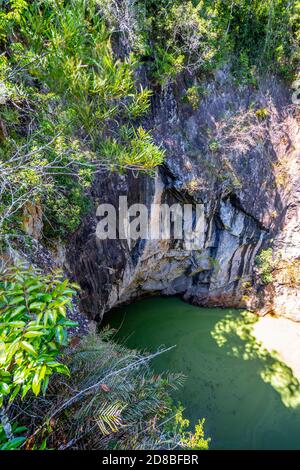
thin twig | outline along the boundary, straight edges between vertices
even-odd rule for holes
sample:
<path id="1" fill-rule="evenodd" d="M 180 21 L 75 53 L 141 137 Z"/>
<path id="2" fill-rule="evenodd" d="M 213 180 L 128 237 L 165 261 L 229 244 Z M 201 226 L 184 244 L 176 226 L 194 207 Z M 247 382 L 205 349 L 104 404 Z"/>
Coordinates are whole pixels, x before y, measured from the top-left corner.
<path id="1" fill-rule="evenodd" d="M 65 409 L 71 405 L 79 400 L 88 393 L 97 388 L 99 388 L 100 384 L 104 382 L 109 378 L 136 367 L 146 362 L 148 362 L 159 355 L 169 351 L 176 347 L 176 345 L 170 347 L 156 352 L 140 359 L 122 368 L 112 372 L 107 375 L 103 377 L 94 384 L 86 388 L 75 395 L 69 399 L 64 403 L 47 418 L 48 423 L 51 420 Z M 46 423 L 45 421 L 28 439 L 32 439 L 36 435 L 42 430 Z"/>

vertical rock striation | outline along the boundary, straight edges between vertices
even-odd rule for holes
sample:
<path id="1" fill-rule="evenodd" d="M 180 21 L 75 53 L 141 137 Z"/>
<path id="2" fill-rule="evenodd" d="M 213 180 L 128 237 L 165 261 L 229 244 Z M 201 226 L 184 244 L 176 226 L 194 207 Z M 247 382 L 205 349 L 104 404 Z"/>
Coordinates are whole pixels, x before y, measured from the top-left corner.
<path id="1" fill-rule="evenodd" d="M 101 174 L 96 177 L 91 194 L 95 207 L 72 238 L 67 251 L 67 263 L 69 271 L 82 288 L 82 308 L 93 318 L 100 318 L 104 312 L 119 304 L 144 295 L 182 295 L 186 300 L 199 305 L 260 308 L 262 312 L 278 309 L 283 315 L 288 312 L 281 308 L 291 294 L 287 284 L 280 284 L 280 273 L 274 274 L 274 286 L 263 286 L 255 270 L 255 258 L 263 247 L 272 246 L 283 263 L 297 260 L 300 256 L 299 230 L 300 208 L 299 128 L 296 110 L 291 106 L 289 94 L 285 87 L 273 78 L 261 82 L 258 87 L 237 87 L 220 71 L 213 82 L 207 83 L 198 108 L 194 110 L 184 98 L 187 85 L 184 79 L 154 95 L 152 116 L 144 125 L 152 128 L 156 139 L 166 150 L 165 164 L 157 170 L 155 177 L 129 173 L 122 175 Z M 183 240 L 138 240 L 129 244 L 124 240 L 98 240 L 96 236 L 96 206 L 100 203 L 112 203 L 117 209 L 119 198 L 127 194 L 128 204 L 143 203 L 148 207 L 150 220 L 155 221 L 156 214 L 150 212 L 151 204 L 178 203 L 200 204 L 203 210 L 201 225 L 203 235 L 196 249 L 188 250 Z M 293 288 L 293 299 L 290 310 L 298 303 L 297 290 Z M 266 110 L 262 119 L 257 110 Z"/>

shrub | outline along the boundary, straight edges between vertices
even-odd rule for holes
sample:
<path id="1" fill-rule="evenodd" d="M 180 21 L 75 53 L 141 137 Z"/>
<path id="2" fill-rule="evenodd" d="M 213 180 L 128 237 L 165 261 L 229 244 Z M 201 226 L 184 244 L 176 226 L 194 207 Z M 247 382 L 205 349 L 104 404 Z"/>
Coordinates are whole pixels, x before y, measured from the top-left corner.
<path id="1" fill-rule="evenodd" d="M 62 280 L 62 275 L 58 272 L 46 276 L 35 272 L 31 268 L 19 267 L 13 267 L 1 273 L 0 292 L 0 309 L 1 314 L 0 333 L 0 406 L 11 403 L 19 393 L 22 399 L 27 395 L 30 390 L 37 396 L 41 390 L 45 395 L 48 385 L 50 376 L 54 373 L 70 374 L 65 364 L 56 361 L 61 347 L 67 345 L 67 328 L 76 325 L 66 318 L 66 309 L 71 306 L 72 297 L 76 291 L 70 287 L 67 280 Z"/>
<path id="2" fill-rule="evenodd" d="M 257 109 L 255 113 L 256 117 L 260 120 L 264 120 L 265 119 L 269 116 L 269 112 L 268 109 L 264 108 L 260 108 L 258 109 Z"/>
<path id="3" fill-rule="evenodd" d="M 154 61 L 152 69 L 154 77 L 161 83 L 171 80 L 182 71 L 188 71 L 189 73 L 212 70 L 217 61 L 218 47 L 219 38 L 214 18 L 215 10 L 214 5 L 207 2 L 183 2 L 176 0 L 171 4 L 164 0 L 157 1 L 151 0 L 147 0 L 145 11 L 145 19 L 144 28 L 148 34 L 146 40 L 153 45 L 153 51 Z"/>
<path id="4" fill-rule="evenodd" d="M 18 434 L 24 434 L 24 433 L 27 429 L 26 427 L 20 426 L 19 426 L 15 424 L 11 427 L 12 436 L 13 436 L 9 441 L 7 438 L 6 433 L 3 425 L 1 423 L 0 428 L 0 450 L 18 450 L 25 441 L 26 437 Z"/>
<path id="5" fill-rule="evenodd" d="M 199 87 L 195 85 L 189 87 L 186 92 L 186 98 L 187 102 L 191 105 L 194 110 L 198 108 L 200 103 L 200 98 Z"/>
<path id="6" fill-rule="evenodd" d="M 184 410 L 183 406 L 180 403 L 175 410 L 174 424 L 177 429 L 175 430 L 175 434 L 179 433 L 177 434 L 180 436 L 179 443 L 182 448 L 193 450 L 208 450 L 209 446 L 210 438 L 205 438 L 204 427 L 205 419 L 199 420 L 195 427 L 195 431 L 193 432 L 188 430 L 190 426 L 190 423 L 188 419 L 184 418 L 183 414 Z"/>
<path id="7" fill-rule="evenodd" d="M 84 214 L 89 210 L 90 204 L 85 196 L 92 181 L 94 172 L 112 168 L 118 171 L 132 167 L 148 171 L 161 163 L 163 154 L 151 139 L 150 134 L 140 133 L 138 120 L 149 110 L 150 90 L 135 85 L 135 71 L 138 64 L 132 56 L 119 60 L 114 53 L 109 34 L 96 1 L 83 0 L 26 2 L 21 0 L 8 3 L 1 13 L 0 22 L 4 47 L 0 63 L 1 94 L 2 104 L 0 112 L 0 170 L 2 175 L 0 191 L 0 236 L 14 232 L 21 234 L 20 214 L 27 201 L 42 204 L 46 236 L 66 236 L 77 227 Z M 130 129 L 133 140 L 132 144 L 122 141 L 120 121 Z M 123 158 L 116 158 L 113 152 L 102 153 L 104 147 L 109 148 L 111 140 L 116 142 Z"/>
<path id="8" fill-rule="evenodd" d="M 142 60 L 148 59 L 152 66 L 152 74 L 158 82 L 163 83 L 174 78 L 177 72 L 184 70 L 203 74 L 212 70 L 222 63 L 231 61 L 234 73 L 240 81 L 256 85 L 256 69 L 281 73 L 289 79 L 297 72 L 300 58 L 299 43 L 300 28 L 299 17 L 300 2 L 290 2 L 286 0 L 268 0 L 264 2 L 257 0 L 250 2 L 246 0 L 230 1 L 199 0 L 189 1 L 174 0 L 171 4 L 168 0 L 134 0 L 126 2 L 128 23 L 120 13 L 119 1 L 100 0 L 101 5 L 109 5 L 104 11 L 107 20 L 115 30 L 121 30 L 133 50 L 140 55 Z"/>
<path id="9" fill-rule="evenodd" d="M 114 343 L 111 339 L 112 331 L 106 330 L 97 335 L 89 335 L 64 356 L 64 364 L 70 369 L 70 376 L 65 382 L 56 380 L 52 384 L 51 393 L 41 400 L 37 398 L 31 401 L 31 408 L 36 416 L 40 416 L 40 423 L 35 423 L 34 443 L 38 446 L 44 429 L 48 427 L 48 442 L 51 447 L 65 449 L 123 449 L 127 450 L 148 449 L 189 448 L 207 448 L 209 440 L 204 437 L 203 422 L 198 423 L 195 435 L 186 431 L 188 423 L 182 416 L 182 408 L 174 410 L 174 405 L 169 392 L 182 384 L 183 378 L 180 374 L 170 374 L 154 375 L 149 366 L 149 361 L 162 351 L 149 355 L 127 350 L 124 346 Z M 60 443 L 63 435 L 64 444 Z M 33 441 L 29 436 L 29 443 Z"/>
<path id="10" fill-rule="evenodd" d="M 259 269 L 259 273 L 262 281 L 264 284 L 268 284 L 272 282 L 273 280 L 273 276 L 272 271 L 274 267 L 273 257 L 273 253 L 272 248 L 267 248 L 269 249 L 262 250 L 260 253 L 256 258 L 256 262 Z"/>

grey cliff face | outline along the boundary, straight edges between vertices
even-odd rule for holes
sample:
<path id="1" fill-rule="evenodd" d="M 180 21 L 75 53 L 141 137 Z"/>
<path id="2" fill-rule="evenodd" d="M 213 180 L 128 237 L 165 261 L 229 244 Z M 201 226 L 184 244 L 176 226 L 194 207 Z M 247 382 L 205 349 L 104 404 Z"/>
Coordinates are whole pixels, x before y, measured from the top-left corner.
<path id="1" fill-rule="evenodd" d="M 156 140 L 166 151 L 165 163 L 153 177 L 129 172 L 123 175 L 107 174 L 97 175 L 91 194 L 95 207 L 71 239 L 67 251 L 67 264 L 69 272 L 82 288 L 81 306 L 91 318 L 100 319 L 104 312 L 119 304 L 144 295 L 182 295 L 184 299 L 197 305 L 241 307 L 259 309 L 263 312 L 275 310 L 294 318 L 300 318 L 300 304 L 297 294 L 297 286 L 289 287 L 280 279 L 281 268 L 276 269 L 273 286 L 263 286 L 255 269 L 255 258 L 263 247 L 272 246 L 281 263 L 300 260 L 300 195 L 299 128 L 296 111 L 291 105 L 288 91 L 272 77 L 257 87 L 236 87 L 220 73 L 213 82 L 208 83 L 195 110 L 184 98 L 187 85 L 183 80 L 174 86 L 169 86 L 153 97 L 152 116 L 144 125 L 151 127 Z M 96 236 L 96 208 L 99 203 L 110 203 L 117 207 L 121 195 L 128 195 L 128 204 L 143 203 L 150 209 L 151 203 L 162 204 L 184 203 L 201 204 L 203 215 L 201 220 L 203 236 L 195 250 L 187 250 L 182 240 L 138 240 L 129 246 L 126 240 L 98 240 Z M 262 109 L 268 110 L 262 120 L 257 111 Z M 287 307 L 287 295 L 290 303 Z"/>

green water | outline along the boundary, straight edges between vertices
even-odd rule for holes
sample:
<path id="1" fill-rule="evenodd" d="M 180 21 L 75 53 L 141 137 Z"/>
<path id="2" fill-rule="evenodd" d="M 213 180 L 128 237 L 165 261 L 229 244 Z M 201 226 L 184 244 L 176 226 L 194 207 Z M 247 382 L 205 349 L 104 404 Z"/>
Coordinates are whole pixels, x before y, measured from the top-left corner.
<path id="1" fill-rule="evenodd" d="M 174 349 L 156 358 L 152 364 L 154 370 L 158 373 L 165 371 L 183 372 L 187 377 L 184 387 L 174 394 L 174 398 L 180 400 L 186 408 L 185 414 L 193 423 L 202 417 L 206 417 L 205 432 L 212 438 L 210 449 L 300 449 L 300 389 L 299 384 L 290 371 L 275 355 L 271 355 L 264 351 L 255 340 L 251 333 L 254 316 L 237 311 L 225 309 L 206 309 L 189 305 L 177 298 L 151 298 L 145 299 L 111 312 L 107 321 L 113 328 L 119 328 L 116 339 L 123 342 L 130 347 L 154 352 L 161 345 L 169 346 L 176 345 Z"/>

